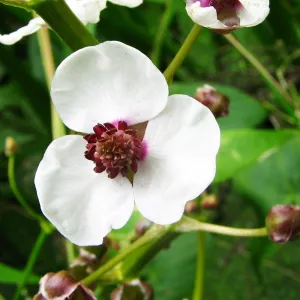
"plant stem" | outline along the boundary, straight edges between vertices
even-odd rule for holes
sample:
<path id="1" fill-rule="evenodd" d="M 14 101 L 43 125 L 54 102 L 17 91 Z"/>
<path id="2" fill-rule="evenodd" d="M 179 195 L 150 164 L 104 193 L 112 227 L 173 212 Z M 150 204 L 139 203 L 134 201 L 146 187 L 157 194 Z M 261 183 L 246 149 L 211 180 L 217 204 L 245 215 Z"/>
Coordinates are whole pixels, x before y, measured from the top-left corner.
<path id="1" fill-rule="evenodd" d="M 73 13 L 64 0 L 52 0 L 50 1 L 38 1 L 29 6 L 38 13 L 47 23 L 73 51 L 75 51 L 88 46 L 93 46 L 99 44 L 93 35 L 92 36 L 84 25 Z"/>
<path id="2" fill-rule="evenodd" d="M 176 55 L 166 70 L 165 69 L 164 75 L 168 83 L 170 83 L 173 79 L 174 75 L 183 62 L 185 58 L 190 51 L 193 45 L 197 39 L 200 33 L 201 29 L 200 25 L 195 24 L 187 37 Z"/>
<path id="3" fill-rule="evenodd" d="M 242 237 L 264 237 L 268 235 L 266 227 L 262 228 L 249 229 L 239 228 L 235 228 L 224 226 L 213 224 L 201 222 L 191 218 L 185 217 L 184 216 L 175 229 L 179 232 L 185 232 L 200 231 L 214 233 L 224 235 Z"/>
<path id="4" fill-rule="evenodd" d="M 5 5 L 17 7 L 21 8 L 26 9 L 27 6 L 28 8 L 28 2 L 27 2 L 23 0 L 0 0 L 0 4 L 1 3 Z"/>
<path id="5" fill-rule="evenodd" d="M 155 36 L 153 51 L 151 57 L 152 62 L 157 66 L 159 66 L 160 57 L 163 43 L 165 35 L 173 16 L 173 0 L 166 0 L 165 9 L 159 25 L 157 31 L 156 38 Z"/>
<path id="6" fill-rule="evenodd" d="M 27 212 L 30 216 L 39 221 L 41 221 L 41 216 L 37 213 L 29 206 L 19 190 L 15 179 L 15 155 L 13 154 L 8 157 L 8 181 L 11 189 L 13 193 L 17 200 L 20 204 Z"/>
<path id="7" fill-rule="evenodd" d="M 50 89 L 53 76 L 55 72 L 55 64 L 52 50 L 50 37 L 48 29 L 46 27 L 42 27 L 37 33 L 38 39 L 41 55 L 43 65 L 47 84 L 48 88 Z M 66 133 L 65 127 L 57 113 L 54 105 L 52 101 L 50 102 L 51 108 L 51 117 L 52 135 L 53 139 L 55 139 L 65 135 Z"/>
<path id="8" fill-rule="evenodd" d="M 105 264 L 93 273 L 89 275 L 89 276 L 82 280 L 82 284 L 89 285 L 93 283 L 103 276 L 106 273 L 111 270 L 119 263 L 126 258 L 132 254 L 132 252 L 146 245 L 154 239 L 156 239 L 163 235 L 166 230 L 169 228 L 165 227 L 161 227 L 163 228 L 152 230 L 150 229 L 147 233 L 136 241 Z"/>
<path id="9" fill-rule="evenodd" d="M 38 256 L 45 241 L 47 234 L 46 232 L 42 230 L 39 235 L 34 245 L 31 253 L 27 262 L 24 272 L 22 280 L 18 286 L 15 294 L 13 300 L 18 300 L 20 297 L 22 290 L 26 284 L 28 280 L 29 277 L 31 276 L 32 270 L 37 260 Z"/>
<path id="10" fill-rule="evenodd" d="M 194 288 L 193 296 L 193 300 L 199 300 L 203 299 L 204 276 L 205 266 L 205 240 L 206 234 L 203 232 L 199 232 L 198 235 L 197 255 L 196 272 Z"/>
<path id="11" fill-rule="evenodd" d="M 294 116 L 294 112 L 293 107 L 289 104 L 293 101 L 289 93 L 284 90 L 279 83 L 269 72 L 254 55 L 249 52 L 232 34 L 228 34 L 223 36 L 245 57 L 260 74 L 265 81 L 272 89 L 278 96 L 277 98 L 280 103 L 280 104 L 290 115 Z"/>

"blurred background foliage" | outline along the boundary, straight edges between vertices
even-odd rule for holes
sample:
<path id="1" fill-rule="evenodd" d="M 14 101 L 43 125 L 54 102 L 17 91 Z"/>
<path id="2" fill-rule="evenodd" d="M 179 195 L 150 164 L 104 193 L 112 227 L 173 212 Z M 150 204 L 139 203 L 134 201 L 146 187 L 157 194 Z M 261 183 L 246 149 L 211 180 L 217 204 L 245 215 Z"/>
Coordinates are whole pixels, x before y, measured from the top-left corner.
<path id="1" fill-rule="evenodd" d="M 213 214 L 213 222 L 230 226 L 251 227 L 264 226 L 264 218 L 274 204 L 300 204 L 300 143 L 299 124 L 289 124 L 281 115 L 282 108 L 278 105 L 274 96 L 255 69 L 222 36 L 204 28 L 191 52 L 178 72 L 170 89 L 172 93 L 183 93 L 193 96 L 197 87 L 209 82 L 230 98 L 229 115 L 219 120 L 222 131 L 222 146 L 218 157 L 217 176 L 209 191 L 218 194 L 219 205 Z M 0 45 L 0 232 L 0 294 L 11 300 L 17 284 L 22 280 L 23 270 L 39 231 L 39 225 L 19 206 L 8 185 L 7 172 L 7 159 L 4 154 L 4 141 L 7 136 L 15 137 L 18 145 L 16 172 L 18 186 L 27 201 L 39 212 L 39 207 L 33 183 L 34 173 L 45 149 L 51 140 L 49 95 L 47 89 L 36 35 L 32 35 L 11 47 Z M 300 283 L 300 273 L 299 242 L 279 246 L 271 244 L 265 239 L 247 239 L 207 235 L 206 244 L 205 299 L 264 299 L 268 300 L 299 299 Z M 293 87 L 295 92 L 299 86 L 300 30 L 300 2 L 296 0 L 272 0 L 271 12 L 267 20 L 257 27 L 238 30 L 234 34 L 246 48 L 258 58 L 274 76 L 280 75 L 282 84 Z M 88 27 L 100 41 L 117 40 L 138 48 L 147 55 L 152 55 L 159 24 L 165 8 L 165 0 L 145 0 L 145 4 L 133 10 L 108 3 L 107 9 L 102 12 L 100 24 Z M 142 277 L 153 285 L 157 299 L 170 300 L 190 298 L 193 290 L 197 245 L 196 233 L 186 233 L 177 238 L 168 249 L 161 252 L 142 272 Z M 165 69 L 176 53 L 193 25 L 186 13 L 183 0 L 174 0 L 169 15 L 169 28 L 160 46 L 160 55 L 156 56 L 156 63 L 161 70 Z M 53 233 L 46 241 L 24 295 L 32 295 L 36 292 L 39 278 L 45 273 L 58 271 L 67 267 L 64 240 L 58 233 Z M 32 18 L 31 14 L 25 11 L 0 5 L 0 33 L 8 33 L 27 23 Z M 51 36 L 57 65 L 71 52 L 52 31 Z M 134 221 L 121 231 L 112 233 L 112 239 L 124 239 L 134 228 Z M 299 116 L 300 102 L 298 95 L 294 93 L 294 113 Z M 98 299 L 108 299 L 104 292 Z"/>

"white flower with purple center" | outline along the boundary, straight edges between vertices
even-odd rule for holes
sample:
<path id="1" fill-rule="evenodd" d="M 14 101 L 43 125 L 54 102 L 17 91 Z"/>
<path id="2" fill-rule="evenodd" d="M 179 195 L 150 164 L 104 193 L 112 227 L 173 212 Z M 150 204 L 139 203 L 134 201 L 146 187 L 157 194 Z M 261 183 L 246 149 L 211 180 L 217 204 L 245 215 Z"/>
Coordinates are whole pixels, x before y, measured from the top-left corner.
<path id="1" fill-rule="evenodd" d="M 135 7 L 141 4 L 144 0 L 65 0 L 68 5 L 76 16 L 79 18 L 82 23 L 86 25 L 89 23 L 98 23 L 100 14 L 101 11 L 106 8 L 107 1 L 124 6 L 131 7 Z M 45 22 L 41 17 L 36 17 L 30 21 L 27 25 L 9 34 L 0 35 L 0 44 L 11 45 L 16 43 L 24 37 L 32 34 L 39 30 L 42 26 L 46 26 Z"/>
<path id="2" fill-rule="evenodd" d="M 187 0 L 186 5 L 186 9 L 188 14 L 194 22 L 204 27 L 206 27 L 220 31 L 228 32 L 237 28 L 254 26 L 259 24 L 265 20 L 269 13 L 269 0 Z"/>
<path id="3" fill-rule="evenodd" d="M 168 85 L 163 75 L 145 55 L 133 48 L 119 42 L 106 42 L 97 46 L 85 48 L 74 53 L 62 62 L 57 70 L 52 83 L 51 93 L 52 99 L 61 118 L 69 128 L 84 135 L 68 135 L 53 141 L 48 147 L 36 173 L 35 184 L 42 211 L 64 236 L 77 245 L 94 245 L 101 244 L 103 239 L 111 230 L 120 228 L 126 224 L 136 206 L 143 216 L 158 224 L 170 224 L 179 220 L 183 214 L 185 203 L 201 194 L 212 181 L 215 175 L 216 157 L 220 142 L 220 132 L 218 124 L 210 110 L 193 98 L 185 95 L 176 95 L 168 96 Z"/>

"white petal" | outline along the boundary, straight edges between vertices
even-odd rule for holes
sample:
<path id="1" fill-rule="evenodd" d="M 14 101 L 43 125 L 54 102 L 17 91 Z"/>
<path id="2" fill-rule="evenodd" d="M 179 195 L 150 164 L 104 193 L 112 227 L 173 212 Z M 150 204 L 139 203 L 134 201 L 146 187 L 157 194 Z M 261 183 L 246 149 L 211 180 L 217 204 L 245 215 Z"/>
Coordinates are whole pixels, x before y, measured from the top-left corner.
<path id="1" fill-rule="evenodd" d="M 106 173 L 96 174 L 93 170 L 94 166 L 92 162 L 87 160 L 83 155 L 86 143 L 81 136 L 71 136 L 63 137 L 53 141 L 47 149 L 45 153 L 44 157 L 39 166 L 35 178 L 35 184 L 42 211 L 49 220 L 54 224 L 58 231 L 74 243 L 81 246 L 88 245 L 98 245 L 102 243 L 103 238 L 110 232 L 111 228 L 120 228 L 127 222 L 132 213 L 134 205 L 132 187 L 127 178 L 119 177 L 112 180 L 107 177 Z"/>
<path id="2" fill-rule="evenodd" d="M 106 8 L 106 4 L 107 0 L 66 0 L 67 3 L 74 13 L 85 25 L 89 23 L 98 23 L 99 21 L 100 12 L 104 9 Z"/>
<path id="3" fill-rule="evenodd" d="M 143 3 L 143 0 L 108 0 L 111 2 L 115 4 L 124 6 L 131 7 L 131 8 L 136 7 Z"/>
<path id="4" fill-rule="evenodd" d="M 182 216 L 186 202 L 193 199 L 203 192 L 212 181 L 215 175 L 215 164 L 217 152 L 220 144 L 220 132 L 219 127 L 215 119 L 210 110 L 192 98 L 184 95 L 174 95 L 169 97 L 168 105 L 160 115 L 149 122 L 146 130 L 144 139 L 147 145 L 147 156 L 138 166 L 138 170 L 134 178 L 133 184 L 135 201 L 138 209 L 145 217 L 154 222 L 160 224 L 169 224 L 178 221 Z"/>
<path id="5" fill-rule="evenodd" d="M 21 28 L 16 31 L 9 34 L 0 35 L 0 42 L 1 44 L 10 45 L 14 44 L 20 40 L 24 37 L 30 35 L 34 33 L 40 29 L 42 25 L 45 25 L 45 22 L 39 17 L 32 19 L 27 25 Z"/>
<path id="6" fill-rule="evenodd" d="M 269 0 L 240 0 L 240 1 L 244 7 L 244 9 L 240 10 L 238 14 L 240 18 L 240 26 L 243 27 L 249 27 L 257 25 L 264 21 L 268 15 L 270 11 L 269 4 Z"/>
<path id="7" fill-rule="evenodd" d="M 149 120 L 160 113 L 164 108 L 167 102 L 168 92 L 168 86 L 162 74 L 154 65 L 149 58 L 136 49 L 119 42 L 105 42 L 97 46 L 84 48 L 76 52 L 63 61 L 56 71 L 52 84 L 51 95 L 54 103 L 59 114 L 66 125 L 73 130 L 84 132 L 91 132 L 93 126 L 97 123 L 113 122 L 119 120 L 127 121 L 131 125 Z"/>
<path id="8" fill-rule="evenodd" d="M 217 18 L 217 13 L 214 7 L 202 7 L 200 6 L 200 2 L 191 3 L 187 2 L 186 9 L 187 12 L 191 19 L 196 23 L 204 27 L 216 29 L 224 29 L 228 28 L 227 26 L 220 22 Z"/>

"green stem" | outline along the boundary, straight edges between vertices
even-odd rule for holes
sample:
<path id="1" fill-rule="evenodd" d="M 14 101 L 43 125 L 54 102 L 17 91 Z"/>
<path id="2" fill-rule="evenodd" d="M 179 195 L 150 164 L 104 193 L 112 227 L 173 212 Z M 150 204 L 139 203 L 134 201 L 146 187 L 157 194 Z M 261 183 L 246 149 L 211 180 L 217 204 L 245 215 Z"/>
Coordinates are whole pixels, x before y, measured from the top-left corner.
<path id="1" fill-rule="evenodd" d="M 205 233 L 203 232 L 199 232 L 198 235 L 197 257 L 195 282 L 193 296 L 193 300 L 199 300 L 203 299 L 204 276 L 205 264 Z"/>
<path id="2" fill-rule="evenodd" d="M 30 7 L 36 11 L 49 25 L 72 50 L 75 51 L 88 46 L 93 46 L 99 44 L 93 35 L 91 35 L 87 29 L 83 24 L 73 13 L 64 0 L 52 0 L 50 1 L 37 1 L 33 3 Z"/>
<path id="3" fill-rule="evenodd" d="M 289 104 L 293 101 L 291 97 L 288 92 L 285 91 L 278 82 L 260 62 L 257 58 L 246 49 L 232 34 L 228 34 L 223 36 L 247 59 L 260 74 L 265 81 L 272 89 L 278 96 L 277 98 L 280 103 L 280 104 L 290 115 L 294 116 L 294 112 L 293 107 Z"/>
<path id="4" fill-rule="evenodd" d="M 28 2 L 24 0 L 0 0 L 0 3 L 5 4 L 3 5 L 13 6 L 25 9 L 28 7 Z"/>
<path id="5" fill-rule="evenodd" d="M 180 222 L 179 221 L 177 228 L 175 229 L 179 232 L 185 232 L 200 231 L 214 233 L 224 235 L 242 237 L 264 237 L 268 235 L 266 227 L 262 228 L 249 229 L 239 228 L 235 228 L 224 226 L 213 224 L 201 222 L 191 218 L 185 217 L 184 216 Z"/>
<path id="6" fill-rule="evenodd" d="M 37 213 L 29 206 L 19 190 L 15 179 L 15 155 L 13 154 L 8 157 L 8 181 L 11 189 L 13 193 L 17 200 L 20 204 L 27 212 L 27 213 L 35 219 L 39 221 L 41 221 L 41 216 Z"/>
<path id="7" fill-rule="evenodd" d="M 168 83 L 170 83 L 173 79 L 174 75 L 179 67 L 181 66 L 185 58 L 190 51 L 193 45 L 197 39 L 200 33 L 201 29 L 200 25 L 195 24 L 184 42 L 175 57 L 170 64 L 166 70 L 165 69 L 164 75 Z"/>
<path id="8" fill-rule="evenodd" d="M 151 59 L 156 66 L 159 66 L 160 57 L 162 48 L 163 41 L 170 23 L 172 19 L 173 13 L 173 0 L 167 0 L 166 3 L 165 10 L 161 19 L 154 42 L 153 53 L 152 51 Z"/>
<path id="9" fill-rule="evenodd" d="M 47 234 L 46 232 L 42 230 L 37 239 L 35 243 L 24 270 L 23 276 L 22 280 L 18 286 L 15 294 L 13 300 L 17 300 L 20 298 L 22 290 L 26 284 L 28 280 L 28 279 L 31 275 L 34 266 L 37 260 L 38 256 L 45 241 Z"/>
<path id="10" fill-rule="evenodd" d="M 45 75 L 48 88 L 50 89 L 52 79 L 54 75 L 55 71 L 55 65 L 50 38 L 49 31 L 46 27 L 42 27 L 37 33 L 38 39 L 41 55 Z M 66 131 L 65 127 L 57 113 L 53 103 L 51 100 L 50 104 L 51 108 L 51 118 L 52 134 L 53 140 L 60 137 L 66 135 Z"/>
<path id="11" fill-rule="evenodd" d="M 75 251 L 75 247 L 71 242 L 66 239 L 65 240 L 65 245 L 67 261 L 68 265 L 70 265 L 74 260 L 76 256 Z"/>
<path id="12" fill-rule="evenodd" d="M 167 227 L 163 227 L 159 229 L 155 228 L 155 230 L 150 230 L 143 236 L 136 241 L 127 248 L 114 257 L 109 261 L 93 273 L 89 275 L 89 276 L 82 280 L 82 284 L 89 285 L 93 283 L 103 276 L 106 273 L 112 270 L 116 265 L 129 256 L 135 251 L 146 245 L 154 239 L 156 239 L 163 235 L 166 230 L 168 230 Z"/>

